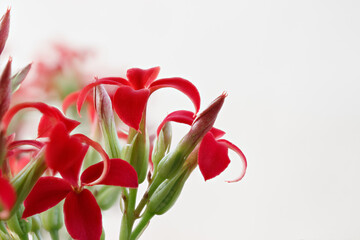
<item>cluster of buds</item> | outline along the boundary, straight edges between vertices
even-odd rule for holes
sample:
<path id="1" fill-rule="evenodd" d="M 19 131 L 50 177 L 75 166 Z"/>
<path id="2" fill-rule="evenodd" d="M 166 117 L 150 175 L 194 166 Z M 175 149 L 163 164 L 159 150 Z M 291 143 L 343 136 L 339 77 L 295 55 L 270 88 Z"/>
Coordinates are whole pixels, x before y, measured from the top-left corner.
<path id="1" fill-rule="evenodd" d="M 244 177 L 247 165 L 245 156 L 237 146 L 227 140 L 220 138 L 226 133 L 213 126 L 227 95 L 223 93 L 200 113 L 200 95 L 196 87 L 188 80 L 177 77 L 157 79 L 160 67 L 146 69 L 132 68 L 127 71 L 126 78 L 116 77 L 96 78 L 95 81 L 67 95 L 62 103 L 62 112 L 59 108 L 40 102 L 24 102 L 11 106 L 10 102 L 12 93 L 16 91 L 30 70 L 30 64 L 11 77 L 11 57 L 0 78 L 0 174 L 0 239 L 28 239 L 30 234 L 35 239 L 41 239 L 42 229 L 48 231 L 52 239 L 60 239 L 59 231 L 63 228 L 64 222 L 68 234 L 74 239 L 87 240 L 105 239 L 102 222 L 102 212 L 118 203 L 122 211 L 119 240 L 134 240 L 138 238 L 154 216 L 164 214 L 174 205 L 193 170 L 198 166 L 205 180 L 211 179 L 222 173 L 230 163 L 228 152 L 229 148 L 238 154 L 243 163 L 243 168 L 239 177 L 229 182 L 238 182 Z M 163 88 L 173 88 L 185 94 L 194 105 L 194 111 L 179 110 L 169 114 L 159 125 L 155 136 L 150 135 L 147 126 L 147 107 L 150 96 L 157 90 Z M 18 112 L 28 108 L 35 109 L 41 113 L 41 118 L 37 126 L 37 136 L 30 140 L 18 139 L 9 127 Z M 190 124 L 190 129 L 175 147 L 171 148 L 172 137 L 171 122 Z M 0 54 L 4 46 L 9 30 L 9 9 L 1 20 L 0 37 Z M 68 117 L 64 114 L 72 107 L 76 107 L 79 116 Z M 137 190 L 140 184 L 147 184 L 147 190 L 140 199 Z M 81 112 L 83 104 L 87 104 L 86 113 Z M 79 133 L 79 126 L 90 134 Z M 112 86 L 112 91 L 107 91 L 106 85 Z"/>

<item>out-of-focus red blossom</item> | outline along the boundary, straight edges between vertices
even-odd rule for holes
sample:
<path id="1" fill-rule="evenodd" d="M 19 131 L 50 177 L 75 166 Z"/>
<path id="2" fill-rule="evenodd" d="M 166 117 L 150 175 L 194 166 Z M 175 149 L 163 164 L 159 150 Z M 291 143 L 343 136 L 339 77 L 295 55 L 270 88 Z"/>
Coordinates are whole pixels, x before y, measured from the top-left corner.
<path id="1" fill-rule="evenodd" d="M 58 204 L 61 200 L 65 199 L 64 208 L 64 212 L 65 224 L 69 233 L 74 239 L 85 240 L 99 240 L 102 232 L 102 217 L 100 208 L 91 192 L 83 187 L 99 184 L 119 186 L 133 188 L 138 187 L 137 174 L 133 167 L 127 162 L 121 159 L 109 159 L 105 152 L 98 143 L 94 142 L 83 135 L 77 134 L 71 136 L 63 123 L 58 123 L 53 129 L 50 135 L 50 140 L 46 147 L 45 153 L 47 165 L 55 172 L 58 172 L 63 178 L 51 177 L 41 177 L 32 190 L 24 202 L 25 209 L 22 217 L 25 218 L 44 211 Z M 79 178 L 82 162 L 89 145 L 93 146 L 103 157 L 107 158 L 107 162 L 103 161 L 88 167 Z M 105 164 L 109 164 L 105 175 L 103 175 Z"/>
<path id="2" fill-rule="evenodd" d="M 199 168 L 205 180 L 208 180 L 214 178 L 225 170 L 230 162 L 228 155 L 228 149 L 230 149 L 237 153 L 240 157 L 243 163 L 243 169 L 239 177 L 234 180 L 228 181 L 226 182 L 236 182 L 241 180 L 244 176 L 246 172 L 247 165 L 247 161 L 245 156 L 239 148 L 232 143 L 224 139 L 219 139 L 226 133 L 221 130 L 217 129 L 213 127 L 203 138 L 199 146 L 198 161 Z M 159 135 L 161 129 L 166 122 L 172 121 L 189 125 L 192 125 L 196 118 L 193 112 L 182 110 L 176 111 L 169 114 L 165 118 L 159 126 L 157 130 L 157 135 Z"/>
<path id="3" fill-rule="evenodd" d="M 51 49 L 47 51 L 45 56 L 40 56 L 38 60 L 34 61 L 33 70 L 30 75 L 19 90 L 14 93 L 13 102 L 18 102 L 22 99 L 34 99 L 38 101 L 51 98 L 54 99 L 59 100 L 63 98 L 63 94 L 68 94 L 58 91 L 62 91 L 58 84 L 71 85 L 70 88 L 76 89 L 81 88 L 86 85 L 86 79 L 88 78 L 81 70 L 79 63 L 84 63 L 85 61 L 92 53 L 87 50 L 75 50 L 63 44 L 53 44 Z M 71 77 L 68 82 L 63 80 L 67 77 Z"/>
<path id="4" fill-rule="evenodd" d="M 159 67 L 154 67 L 146 70 L 137 68 L 132 68 L 127 71 L 127 76 L 128 80 L 120 77 L 110 77 L 99 79 L 83 88 L 78 99 L 77 104 L 78 112 L 80 112 L 81 107 L 90 89 L 91 89 L 98 85 L 103 84 L 117 85 L 118 87 L 113 97 L 113 106 L 120 119 L 126 124 L 134 129 L 139 130 L 139 126 L 142 118 L 143 113 L 146 107 L 149 96 L 155 91 L 161 88 L 169 87 L 177 89 L 187 95 L 194 104 L 196 113 L 199 109 L 200 105 L 200 96 L 198 91 L 194 85 L 189 81 L 179 77 L 159 79 L 155 81 L 159 73 L 160 69 Z"/>

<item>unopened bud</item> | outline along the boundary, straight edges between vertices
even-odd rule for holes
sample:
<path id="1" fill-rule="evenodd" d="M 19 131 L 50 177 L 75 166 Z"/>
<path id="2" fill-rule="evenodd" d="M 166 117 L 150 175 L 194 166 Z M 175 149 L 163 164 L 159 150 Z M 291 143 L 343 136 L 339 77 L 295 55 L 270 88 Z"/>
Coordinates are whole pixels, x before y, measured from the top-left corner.
<path id="1" fill-rule="evenodd" d="M 157 167 L 160 161 L 168 152 L 170 148 L 171 144 L 172 133 L 171 124 L 170 122 L 167 122 L 163 127 L 156 141 L 153 151 L 151 160 L 152 160 L 153 165 L 154 169 L 154 173 L 158 172 L 157 171 Z"/>
<path id="2" fill-rule="evenodd" d="M 158 169 L 159 174 L 162 178 L 166 179 L 170 178 L 176 174 L 183 165 L 185 161 L 189 155 L 209 130 L 213 127 L 214 123 L 227 95 L 224 93 L 213 101 L 208 108 L 203 111 L 194 121 L 190 130 L 179 143 L 176 148 L 162 159 L 159 164 Z"/>
<path id="3" fill-rule="evenodd" d="M 96 199 L 99 206 L 102 210 L 106 210 L 113 206 L 116 203 L 121 192 L 121 188 L 116 186 L 109 186 L 105 185 L 100 188 L 96 195 Z"/>
<path id="4" fill-rule="evenodd" d="M 0 54 L 1 54 L 3 50 L 7 40 L 9 32 L 10 20 L 10 8 L 8 8 L 6 13 L 4 14 L 0 20 Z"/>
<path id="5" fill-rule="evenodd" d="M 63 203 L 60 203 L 55 206 L 40 214 L 41 221 L 44 229 L 50 233 L 53 234 L 57 234 L 57 233 L 63 226 Z"/>
<path id="6" fill-rule="evenodd" d="M 149 201 L 148 206 L 146 211 L 148 211 L 153 214 L 159 215 L 163 214 L 169 210 L 175 203 L 179 196 L 183 188 L 186 181 L 192 172 L 193 168 L 183 168 L 177 175 L 170 179 L 167 179 L 159 185 L 159 186 L 152 195 Z"/>
<path id="7" fill-rule="evenodd" d="M 10 79 L 11 75 L 11 66 L 12 60 L 10 57 L 5 68 L 0 78 L 0 121 L 1 121 L 6 112 L 9 108 L 10 107 L 11 89 Z"/>
<path id="8" fill-rule="evenodd" d="M 139 184 L 143 182 L 145 180 L 147 172 L 149 157 L 149 140 L 146 134 L 145 133 L 137 132 L 135 136 L 134 136 L 130 145 L 130 151 L 132 152 L 129 152 L 130 157 L 129 161 L 136 171 L 138 176 L 138 180 Z"/>
<path id="9" fill-rule="evenodd" d="M 30 231 L 36 235 L 38 239 L 41 239 L 41 232 L 40 234 L 41 226 L 41 222 L 40 217 L 38 214 L 31 216 L 32 222 L 31 230 Z"/>
<path id="10" fill-rule="evenodd" d="M 115 125 L 111 99 L 103 86 L 100 85 L 95 88 L 95 106 L 99 121 L 102 133 L 104 138 L 106 150 L 110 158 L 119 158 L 121 153 L 120 152 L 120 144 L 117 135 L 116 127 Z"/>

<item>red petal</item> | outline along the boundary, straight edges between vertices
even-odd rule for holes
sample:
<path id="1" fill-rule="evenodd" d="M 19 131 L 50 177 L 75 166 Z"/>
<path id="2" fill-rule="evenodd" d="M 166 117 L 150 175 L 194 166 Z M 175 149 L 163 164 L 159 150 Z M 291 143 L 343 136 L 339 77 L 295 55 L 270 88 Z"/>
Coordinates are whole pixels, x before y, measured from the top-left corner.
<path id="1" fill-rule="evenodd" d="M 165 124 L 167 122 L 172 121 L 180 123 L 183 123 L 191 126 L 195 118 L 194 113 L 189 111 L 183 110 L 179 110 L 181 111 L 176 111 L 171 113 L 166 116 L 157 129 L 157 135 L 158 137 L 162 128 Z"/>
<path id="2" fill-rule="evenodd" d="M 10 18 L 10 8 L 8 8 L 6 13 L 2 17 L 0 20 L 1 21 L 0 30 L 0 54 L 1 54 L 3 50 L 8 37 L 9 32 Z"/>
<path id="3" fill-rule="evenodd" d="M 105 166 L 100 175 L 97 179 L 87 185 L 95 185 L 102 181 L 102 179 L 104 179 L 109 170 L 109 162 L 110 160 L 107 154 L 104 149 L 103 149 L 99 143 L 92 140 L 86 136 L 82 134 L 76 134 L 72 136 L 77 138 L 88 145 L 92 147 L 102 156 L 104 165 Z"/>
<path id="4" fill-rule="evenodd" d="M 118 186 L 134 188 L 138 188 L 138 179 L 137 174 L 134 168 L 127 162 L 121 159 L 110 159 L 109 170 L 107 174 L 104 179 L 96 184 L 100 184 Z M 104 165 L 102 161 L 98 163 L 93 165 L 87 168 L 82 174 L 81 178 L 81 182 L 86 184 L 90 183 L 99 178 L 103 170 Z"/>
<path id="5" fill-rule="evenodd" d="M 37 182 L 27 197 L 24 202 L 25 209 L 23 213 L 22 218 L 26 218 L 35 214 L 40 213 L 49 209 L 58 204 L 61 200 L 65 198 L 72 189 L 70 185 L 64 180 L 59 178 L 53 177 L 41 177 Z"/>
<path id="6" fill-rule="evenodd" d="M 65 224 L 68 231 L 72 238 L 79 240 L 100 240 L 102 232 L 102 217 L 100 208 L 97 203 L 94 197 L 90 191 L 84 188 L 80 193 L 72 192 L 66 197 L 64 205 L 64 214 Z"/>
<path id="7" fill-rule="evenodd" d="M 240 157 L 243 163 L 243 169 L 239 177 L 233 180 L 229 181 L 227 181 L 228 183 L 237 182 L 241 180 L 244 176 L 246 172 L 247 166 L 247 161 L 245 156 L 241 150 L 236 146 L 232 143 L 226 140 L 222 139 L 217 141 L 219 142 L 227 145 L 228 148 L 236 152 Z"/>
<path id="8" fill-rule="evenodd" d="M 78 178 L 82 162 L 88 148 L 82 144 L 78 138 L 73 136 L 69 136 L 68 132 L 63 124 L 59 123 L 54 127 L 52 132 L 50 136 L 50 140 L 46 148 L 45 155 L 45 159 L 48 167 L 56 171 L 59 171 L 62 176 L 68 180 L 71 184 L 76 185 Z"/>
<path id="9" fill-rule="evenodd" d="M 221 130 L 214 127 L 208 132 L 211 132 L 214 136 L 215 139 L 218 139 L 225 135 L 225 132 Z"/>
<path id="10" fill-rule="evenodd" d="M 57 108 L 49 106 L 43 103 L 39 102 L 26 102 L 13 106 L 5 115 L 3 121 L 5 129 L 7 128 L 11 120 L 16 113 L 21 110 L 25 108 L 35 108 L 41 112 L 42 114 L 46 115 L 48 119 L 42 121 L 44 121 L 44 122 L 40 124 L 38 131 L 39 132 L 43 135 L 47 136 L 50 134 L 49 129 L 51 130 L 51 126 L 46 126 L 46 124 L 49 124 L 53 122 L 61 122 L 65 124 L 67 131 L 71 131 L 77 126 L 80 124 L 79 122 L 71 119 L 66 118 Z"/>
<path id="11" fill-rule="evenodd" d="M 151 92 L 151 93 L 158 89 L 168 87 L 174 88 L 182 92 L 189 97 L 191 101 L 192 101 L 195 107 L 195 113 L 199 112 L 200 106 L 200 95 L 196 87 L 189 81 L 181 78 L 176 77 L 174 78 L 170 78 L 160 79 L 155 81 L 151 84 L 149 88 Z"/>
<path id="12" fill-rule="evenodd" d="M 160 67 L 153 67 L 155 68 L 145 69 L 133 68 L 128 70 L 127 73 L 127 77 L 132 86 L 135 90 L 147 88 L 157 77 L 159 73 L 160 69 Z"/>
<path id="13" fill-rule="evenodd" d="M 6 211 L 10 211 L 14 204 L 16 199 L 16 194 L 14 189 L 10 183 L 5 179 L 2 177 L 0 177 L 0 204 Z M 0 216 L 2 215 L 1 213 Z"/>
<path id="14" fill-rule="evenodd" d="M 105 78 L 99 79 L 92 83 L 84 87 L 81 91 L 78 97 L 77 102 L 77 109 L 79 116 L 81 116 L 80 113 L 81 108 L 84 102 L 87 97 L 89 91 L 93 88 L 101 84 L 120 85 L 120 86 L 125 85 L 129 85 L 128 81 L 125 79 L 121 78 L 109 77 L 110 78 Z"/>
<path id="15" fill-rule="evenodd" d="M 138 130 L 142 117 L 144 111 L 150 94 L 150 90 L 146 89 L 135 90 L 130 87 L 126 86 L 119 87 L 114 96 L 114 102 L 113 104 L 116 112 L 121 120 L 126 124 L 134 129 Z"/>
<path id="16" fill-rule="evenodd" d="M 206 181 L 215 177 L 225 170 L 230 162 L 228 155 L 228 148 L 226 144 L 221 143 L 217 142 L 213 135 L 211 133 L 207 133 L 204 137 L 200 145 L 198 159 L 199 168 Z"/>
<path id="17" fill-rule="evenodd" d="M 2 73 L 1 77 L 0 78 L 0 122 L 1 120 L 9 108 L 10 107 L 11 91 L 11 79 L 10 81 L 11 67 L 12 60 L 10 57 L 5 68 Z"/>

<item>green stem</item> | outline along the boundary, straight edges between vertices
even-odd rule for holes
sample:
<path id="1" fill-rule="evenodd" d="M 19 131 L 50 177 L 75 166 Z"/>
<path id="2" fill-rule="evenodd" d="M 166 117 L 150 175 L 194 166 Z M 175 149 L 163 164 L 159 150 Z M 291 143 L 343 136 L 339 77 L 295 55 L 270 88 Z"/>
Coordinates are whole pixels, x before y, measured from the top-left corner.
<path id="1" fill-rule="evenodd" d="M 125 210 L 122 219 L 119 239 L 122 240 L 129 240 L 134 222 L 135 221 L 135 217 L 134 213 L 136 201 L 137 191 L 137 189 L 129 189 L 129 193 L 127 199 L 126 197 L 124 198 L 125 206 Z"/>
<path id="2" fill-rule="evenodd" d="M 32 234 L 34 234 L 33 239 L 36 239 L 37 237 L 38 240 L 42 240 L 42 236 L 40 232 L 41 231 L 36 231 Z M 36 235 L 36 238 L 35 237 Z"/>
<path id="3" fill-rule="evenodd" d="M 51 230 L 50 233 L 51 239 L 54 240 L 59 240 L 60 238 L 59 237 L 58 230 Z"/>
<path id="4" fill-rule="evenodd" d="M 147 211 L 146 210 L 143 216 L 138 224 L 135 228 L 131 235 L 130 240 L 134 240 L 138 239 L 138 238 L 144 231 L 148 225 L 151 219 L 154 215 L 154 214 Z"/>

